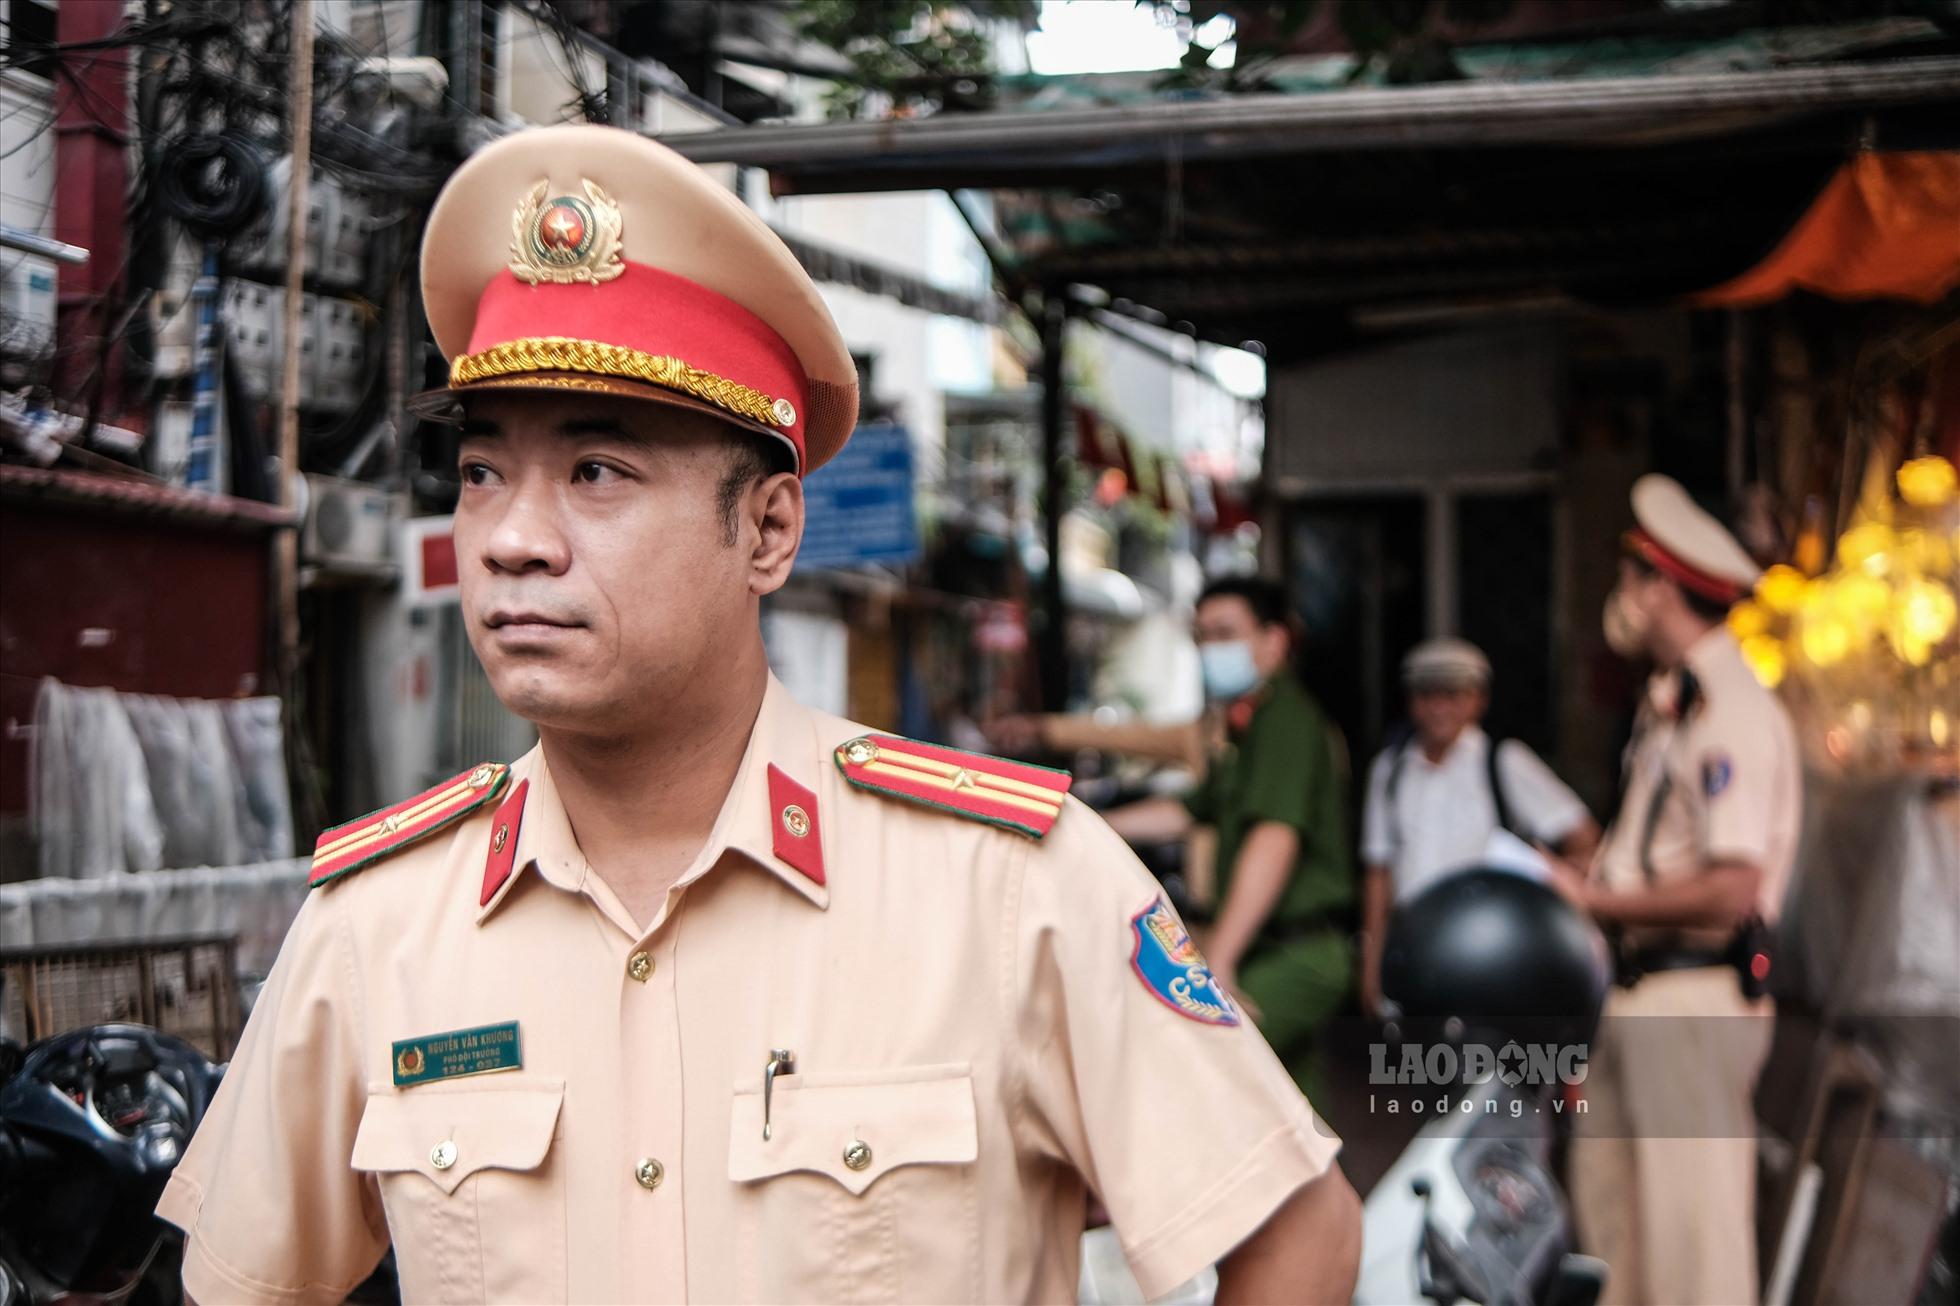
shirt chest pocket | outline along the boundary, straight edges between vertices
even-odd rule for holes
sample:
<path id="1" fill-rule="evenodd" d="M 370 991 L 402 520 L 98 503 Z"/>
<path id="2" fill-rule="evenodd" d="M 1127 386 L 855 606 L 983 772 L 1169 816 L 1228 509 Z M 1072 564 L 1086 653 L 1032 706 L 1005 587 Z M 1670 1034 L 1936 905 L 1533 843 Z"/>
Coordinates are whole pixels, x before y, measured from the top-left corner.
<path id="1" fill-rule="evenodd" d="M 459 1302 L 563 1300 L 565 1293 L 565 1208 L 562 1168 L 554 1162 L 553 1147 L 563 1095 L 562 1082 L 538 1081 L 522 1084 L 430 1086 L 402 1090 L 372 1087 L 352 1149 L 352 1168 L 373 1175 L 380 1187 L 396 1252 L 404 1300 Z"/>
<path id="2" fill-rule="evenodd" d="M 979 1291 L 978 1139 L 973 1085 L 969 1067 L 961 1064 L 876 1072 L 793 1075 L 777 1080 L 768 1106 L 770 1136 L 765 1140 L 763 1094 L 753 1082 L 736 1090 L 730 1116 L 729 1177 L 738 1187 L 745 1296 L 753 1300 L 922 1301 L 953 1293 L 954 1299 L 975 1300 Z"/>

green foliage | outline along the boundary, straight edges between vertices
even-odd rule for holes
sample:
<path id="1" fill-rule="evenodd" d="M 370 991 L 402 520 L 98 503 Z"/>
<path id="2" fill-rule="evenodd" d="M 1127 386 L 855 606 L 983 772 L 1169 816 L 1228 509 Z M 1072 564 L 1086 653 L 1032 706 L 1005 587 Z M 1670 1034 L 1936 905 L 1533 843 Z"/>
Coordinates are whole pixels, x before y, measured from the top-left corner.
<path id="1" fill-rule="evenodd" d="M 793 0 L 787 15 L 800 34 L 840 53 L 856 67 L 856 81 L 837 85 L 825 97 L 830 117 L 859 117 L 876 96 L 888 99 L 893 116 L 912 116 L 954 103 L 980 101 L 985 80 L 994 72 L 989 27 L 997 20 L 1009 20 L 1025 28 L 1033 26 L 1038 15 L 1038 0 Z"/>
<path id="2" fill-rule="evenodd" d="M 1284 55 L 1329 6 L 1342 37 L 1357 58 L 1352 77 L 1359 79 L 1378 66 L 1390 85 L 1454 80 L 1463 76 L 1450 54 L 1450 40 L 1440 30 L 1446 24 L 1472 29 L 1499 23 L 1513 13 L 1516 0 L 1133 0 L 1137 5 L 1173 15 L 1194 33 L 1221 13 L 1234 19 L 1235 63 L 1231 69 L 1215 70 L 1207 66 L 1217 47 L 1192 39 L 1172 83 L 1236 91 L 1256 89 L 1268 64 Z"/>

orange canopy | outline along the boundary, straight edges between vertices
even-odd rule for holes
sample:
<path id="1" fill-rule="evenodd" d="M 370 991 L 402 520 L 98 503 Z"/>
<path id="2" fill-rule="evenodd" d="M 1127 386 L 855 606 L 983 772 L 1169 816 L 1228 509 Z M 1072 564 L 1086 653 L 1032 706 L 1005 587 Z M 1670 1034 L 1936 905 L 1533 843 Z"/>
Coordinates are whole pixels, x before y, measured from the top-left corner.
<path id="1" fill-rule="evenodd" d="M 1748 306 L 1771 301 L 1800 288 L 1838 299 L 1899 298 L 1930 305 L 1960 283 L 1960 152 L 1861 153 L 1840 168 L 1778 247 L 1758 267 L 1692 298 L 1701 306 Z"/>

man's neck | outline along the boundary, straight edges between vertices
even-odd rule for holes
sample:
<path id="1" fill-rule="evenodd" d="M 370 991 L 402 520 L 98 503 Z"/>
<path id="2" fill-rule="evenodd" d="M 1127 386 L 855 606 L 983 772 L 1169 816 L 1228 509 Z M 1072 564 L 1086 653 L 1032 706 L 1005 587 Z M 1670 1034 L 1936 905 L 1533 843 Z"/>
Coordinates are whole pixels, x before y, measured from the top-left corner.
<path id="1" fill-rule="evenodd" d="M 554 784 L 583 857 L 642 925 L 652 921 L 671 886 L 688 870 L 709 837 L 738 772 L 767 688 L 767 666 L 758 653 L 754 667 L 741 674 L 698 681 L 713 697 L 671 703 L 654 728 L 616 737 L 541 729 L 541 742 Z"/>
<path id="2" fill-rule="evenodd" d="M 1441 763 L 1467 732 L 1467 727 L 1458 731 L 1445 740 L 1435 741 L 1425 738 L 1419 738 L 1421 750 L 1427 761 L 1434 766 Z"/>
<path id="3" fill-rule="evenodd" d="M 1684 613 L 1676 620 L 1665 624 L 1657 630 L 1659 636 L 1652 650 L 1657 664 L 1667 670 L 1677 670 L 1684 665 L 1688 652 L 1708 634 L 1723 623 L 1706 621 L 1689 613 Z"/>

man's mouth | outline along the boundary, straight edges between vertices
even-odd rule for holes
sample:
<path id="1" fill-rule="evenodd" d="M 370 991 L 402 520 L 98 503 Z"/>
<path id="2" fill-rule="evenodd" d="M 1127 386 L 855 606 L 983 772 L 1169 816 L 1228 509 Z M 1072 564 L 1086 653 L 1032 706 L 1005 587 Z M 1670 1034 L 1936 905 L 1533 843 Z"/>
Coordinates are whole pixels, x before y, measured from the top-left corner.
<path id="1" fill-rule="evenodd" d="M 492 610 L 486 619 L 485 625 L 492 629 L 575 629 L 583 623 L 529 610 L 507 609 Z"/>

